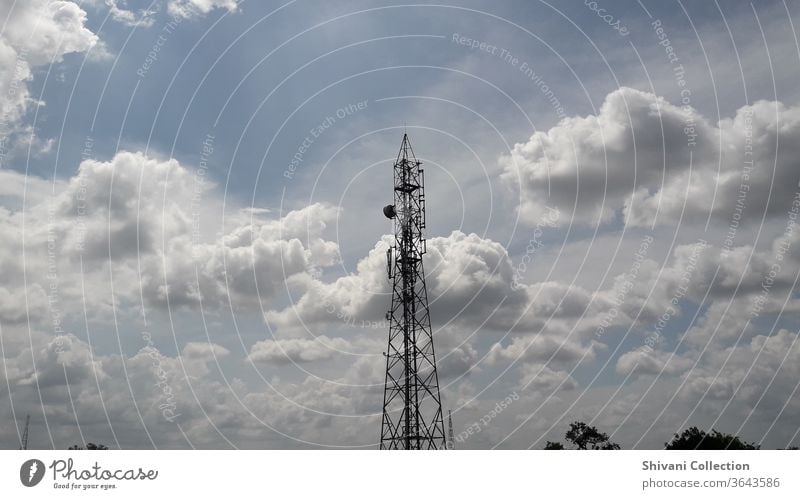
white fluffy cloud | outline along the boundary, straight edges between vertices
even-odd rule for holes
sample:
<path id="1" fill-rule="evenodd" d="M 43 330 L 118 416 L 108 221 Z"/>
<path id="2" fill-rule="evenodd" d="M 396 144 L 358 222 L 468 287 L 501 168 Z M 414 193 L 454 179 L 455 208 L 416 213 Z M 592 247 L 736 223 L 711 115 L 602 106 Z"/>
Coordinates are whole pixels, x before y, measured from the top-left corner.
<path id="1" fill-rule="evenodd" d="M 471 234 L 455 231 L 448 236 L 430 238 L 427 242 L 428 251 L 424 260 L 429 298 L 437 313 L 433 319 L 437 324 L 490 315 L 499 305 L 506 314 L 499 314 L 494 323 L 503 324 L 503 316 L 514 311 L 519 314 L 527 301 L 525 289 L 512 287 L 513 268 L 506 249 L 497 242 Z M 357 272 L 341 277 L 330 283 L 316 280 L 308 284 L 306 292 L 293 306 L 282 311 L 269 313 L 266 318 L 280 327 L 296 327 L 303 323 L 325 322 L 335 316 L 351 319 L 372 321 L 382 319 L 388 309 L 390 290 L 386 272 L 386 255 L 389 239 L 387 235 L 356 266 Z"/>
<path id="2" fill-rule="evenodd" d="M 4 2 L 0 8 L 0 17 L 6 20 L 2 35 L 3 42 L 14 49 L 20 58 L 32 66 L 37 66 L 61 61 L 65 54 L 87 51 L 98 41 L 98 37 L 85 27 L 86 14 L 77 3 L 70 1 L 48 0 L 31 0 L 26 2 Z"/>
<path id="3" fill-rule="evenodd" d="M 649 93 L 622 87 L 608 95 L 595 115 L 572 117 L 522 143 L 500 159 L 504 180 L 522 192 L 521 216 L 532 225 L 552 222 L 548 209 L 559 208 L 558 224 L 607 224 L 599 234 L 606 246 L 588 246 L 580 230 L 564 237 L 575 255 L 586 249 L 586 267 L 602 274 L 598 256 L 609 256 L 620 219 L 630 226 L 648 226 L 655 219 L 665 227 L 650 231 L 661 246 L 643 258 L 633 279 L 610 272 L 597 290 L 569 267 L 542 280 L 533 268 L 550 257 L 551 247 L 536 252 L 526 274 L 514 266 L 519 256 L 498 242 L 504 224 L 492 224 L 492 238 L 471 233 L 475 217 L 465 216 L 462 230 L 430 237 L 425 262 L 444 409 L 453 409 L 456 431 L 493 414 L 491 424 L 464 446 L 492 446 L 509 436 L 503 445 L 522 448 L 568 418 L 594 423 L 629 444 L 648 434 L 646 445 L 660 445 L 672 430 L 722 415 L 725 425 L 749 420 L 771 423 L 777 415 L 797 413 L 798 345 L 794 322 L 800 307 L 792 286 L 800 266 L 800 235 L 794 234 L 780 270 L 770 275 L 783 241 L 774 235 L 797 189 L 800 107 L 758 100 L 716 123 L 691 110 L 696 143 L 688 146 L 685 109 Z M 390 290 L 385 268 L 388 237 L 381 238 L 367 253 L 341 263 L 333 228 L 340 216 L 357 217 L 324 203 L 305 203 L 288 190 L 290 211 L 279 213 L 262 208 L 238 209 L 236 191 L 223 194 L 191 164 L 154 155 L 122 151 L 107 159 L 83 161 L 73 177 L 51 180 L 0 169 L 0 319 L 3 353 L 0 389 L 11 404 L 0 404 L 0 415 L 6 422 L 33 415 L 36 447 L 62 448 L 86 439 L 124 447 L 205 447 L 374 446 L 379 425 Z M 9 26 L 0 36 L 0 111 L 11 132 L 31 131 L 24 119 L 34 102 L 27 86 L 37 69 L 70 53 L 98 52 L 98 38 L 87 29 L 81 2 L 32 0 L 0 3 Z M 670 241 L 662 234 L 675 227 L 685 205 L 684 222 L 715 217 L 712 233 L 732 220 L 740 201 L 742 226 L 771 217 L 760 241 L 747 241 L 746 229 L 724 254 L 715 239 L 696 259 L 697 226 Z M 237 11 L 235 0 L 165 0 L 162 14 L 191 19 Z M 92 0 L 118 22 L 146 28 L 156 19 L 138 1 Z M 652 350 L 640 348 L 671 305 L 674 309 Z M 0 440 L 12 446 L 18 437 L 13 425 L 0 426 Z M 778 424 L 781 442 L 790 442 L 797 422 Z M 498 154 L 472 131 L 478 156 Z M 468 170 L 451 170 L 459 186 L 472 184 Z M 48 149 L 54 143 L 33 137 L 34 148 Z M 545 240 L 565 233 L 549 225 Z M 498 400 L 513 399 L 498 415 Z M 335 186 L 314 192 L 323 200 Z M 759 320 L 743 326 L 757 308 Z M 638 240 L 640 230 L 620 236 Z M 435 199 L 453 201 L 439 190 Z M 433 155 L 450 148 L 436 144 Z M 765 427 L 746 435 L 765 435 Z"/>
<path id="4" fill-rule="evenodd" d="M 385 265 L 386 240 L 379 241 L 352 273 L 329 279 L 325 275 L 339 263 L 338 245 L 325 236 L 340 210 L 318 203 L 280 215 L 256 210 L 232 210 L 224 225 L 213 223 L 221 215 L 222 198 L 210 182 L 199 182 L 195 172 L 178 162 L 123 151 L 107 161 L 84 161 L 74 177 L 54 184 L 6 172 L 8 187 L 27 180 L 31 204 L 26 210 L 27 304 L 34 324 L 45 325 L 54 313 L 48 306 L 48 239 L 54 239 L 59 273 L 59 305 L 65 310 L 87 298 L 92 310 L 135 305 L 141 295 L 146 306 L 189 310 L 237 307 L 238 311 L 265 311 L 275 337 L 243 345 L 245 350 L 234 353 L 231 345 L 193 339 L 180 344 L 172 355 L 148 346 L 129 356 L 99 352 L 69 331 L 54 335 L 26 329 L 21 290 L 21 206 L 1 211 L 0 222 L 6 235 L 0 264 L 8 277 L 0 291 L 9 303 L 0 309 L 4 329 L 5 373 L 17 406 L 36 409 L 41 402 L 22 394 L 39 389 L 45 402 L 42 409 L 54 426 L 54 446 L 69 445 L 78 437 L 68 431 L 77 421 L 93 438 L 113 442 L 109 428 L 116 428 L 121 447 L 149 445 L 135 439 L 143 431 L 138 413 L 161 447 L 186 446 L 160 408 L 169 400 L 187 437 L 196 446 L 216 447 L 249 441 L 264 430 L 274 436 L 258 444 L 277 447 L 329 444 L 366 445 L 374 439 L 353 429 L 352 418 L 377 424 L 383 369 L 381 355 L 361 355 L 352 363 L 350 353 L 381 352 L 386 329 L 347 330 L 348 320 L 381 321 L 389 299 Z M 523 397 L 503 415 L 516 423 L 535 410 L 534 401 L 547 400 L 547 412 L 562 408 L 582 392 L 575 368 L 597 364 L 619 337 L 596 334 L 606 312 L 618 307 L 611 326 L 634 327 L 634 341 L 641 341 L 683 283 L 682 277 L 692 268 L 685 299 L 697 302 L 711 285 L 714 299 L 700 320 L 685 333 L 685 348 L 678 355 L 659 348 L 644 356 L 638 348 L 617 358 L 616 373 L 636 380 L 661 375 L 659 388 L 686 379 L 677 414 L 710 388 L 722 405 L 742 380 L 741 393 L 750 393 L 766 381 L 760 377 L 725 375 L 734 366 L 718 356 L 688 374 L 712 334 L 715 348 L 745 362 L 756 352 L 795 351 L 783 332 L 784 345 L 749 328 L 738 343 L 739 325 L 755 299 L 779 244 L 757 252 L 750 247 L 737 247 L 723 256 L 715 246 L 698 253 L 696 244 L 677 245 L 665 269 L 645 258 L 630 290 L 620 275 L 609 288 L 594 291 L 556 281 L 513 285 L 514 263 L 502 244 L 476 235 L 453 232 L 450 236 L 430 238 L 425 261 L 443 392 L 448 402 L 479 418 L 493 397 L 472 399 L 484 372 L 504 371 L 500 384 Z M 789 251 L 762 314 L 797 308 L 781 306 L 798 263 Z M 221 374 L 217 366 L 231 365 L 277 373 L 264 385 Z M 290 373 L 294 362 L 315 373 L 322 365 L 332 377 Z M 113 298 L 107 285 L 110 268 L 117 277 Z M 62 410 L 70 397 L 76 399 L 75 412 Z M 294 305 L 283 303 L 284 290 L 297 298 Z M 614 300 L 622 288 L 627 289 L 623 304 Z M 783 368 L 775 386 L 788 384 Z M 75 274 L 80 256 L 84 262 L 83 276 Z M 773 392 L 765 403 L 777 404 L 780 398 Z M 316 340 L 300 328 L 311 325 Z M 723 301 L 736 295 L 732 307 Z M 142 339 L 125 338 L 143 346 Z"/>
<path id="5" fill-rule="evenodd" d="M 238 7 L 238 0 L 170 0 L 168 4 L 168 11 L 171 15 L 179 17 L 188 18 L 207 14 L 216 8 L 225 9 L 231 12 L 236 11 Z"/>
<path id="6" fill-rule="evenodd" d="M 65 54 L 87 51 L 98 42 L 98 37 L 85 27 L 86 14 L 77 3 L 69 1 L 37 0 L 31 0 L 23 2 L 0 2 L 0 18 L 4 19 L 4 26 L 0 38 L 0 108 L 5 124 L 10 125 L 19 120 L 25 113 L 31 99 L 26 83 L 32 78 L 32 71 L 35 67 L 61 61 Z"/>
<path id="7" fill-rule="evenodd" d="M 689 359 L 663 351 L 655 350 L 651 351 L 644 348 L 624 353 L 618 360 L 616 367 L 617 372 L 624 375 L 633 374 L 674 375 L 684 373 L 691 367 L 692 363 Z"/>
<path id="8" fill-rule="evenodd" d="M 237 313 L 253 313 L 279 299 L 284 288 L 296 286 L 301 290 L 316 279 L 322 269 L 339 262 L 338 245 L 324 236 L 339 209 L 318 203 L 280 215 L 264 210 L 231 210 L 222 222 L 223 198 L 210 181 L 176 161 L 122 151 L 107 161 L 84 160 L 73 177 L 53 183 L 4 171 L 4 199 L 9 206 L 0 210 L 3 238 L 0 245 L 0 266 L 4 271 L 4 284 L 0 289 L 5 375 L 17 411 L 30 412 L 41 422 L 45 416 L 54 429 L 51 442 L 38 441 L 36 445 L 62 447 L 81 441 L 76 423 L 88 439 L 128 448 L 146 446 L 179 447 L 188 445 L 167 415 L 179 414 L 176 420 L 193 445 L 217 447 L 254 441 L 251 435 L 266 432 L 274 436 L 258 438 L 259 446 L 281 447 L 340 441 L 330 437 L 351 433 L 348 442 L 358 444 L 366 437 L 349 431 L 347 424 L 354 414 L 373 414 L 379 401 L 380 355 L 367 356 L 353 363 L 331 382 L 313 378 L 301 382 L 273 380 L 272 388 L 255 388 L 240 379 L 219 380 L 218 362 L 251 371 L 246 354 L 233 357 L 230 347 L 206 341 L 182 341 L 171 355 L 152 345 L 167 338 L 171 330 L 152 316 L 147 338 L 125 323 L 143 304 L 148 311 L 169 304 L 174 317 L 183 308 L 198 316 L 200 302 L 214 332 L 219 310 L 233 306 Z M 291 359 L 297 362 L 320 362 L 352 347 L 349 339 L 320 337 L 317 342 L 284 339 L 253 344 L 249 361 L 283 366 Z M 108 353 L 106 329 L 117 331 L 125 345 L 133 345 L 134 356 Z M 100 347 L 76 337 L 74 324 L 81 324 L 83 304 L 88 304 L 88 328 Z M 11 425 L 1 429 L 3 439 L 13 441 Z M 155 437 L 152 442 L 141 440 L 145 430 Z M 26 206 L 21 199 L 22 185 L 27 185 Z M 112 322 L 111 307 L 123 324 Z M 363 388 L 365 376 L 376 388 Z M 14 419 L 6 409 L 2 417 Z M 30 395 L 41 392 L 42 401 Z"/>
<path id="9" fill-rule="evenodd" d="M 782 404 L 789 403 L 793 413 L 800 404 L 798 398 L 789 398 L 790 394 L 797 389 L 797 381 L 800 377 L 799 361 L 800 357 L 800 345 L 798 334 L 782 329 L 771 335 L 757 335 L 748 342 L 743 342 L 720 351 L 711 351 L 706 354 L 703 361 L 687 376 L 687 396 L 694 400 L 702 400 L 708 403 L 727 402 L 734 399 L 745 404 L 747 409 L 754 410 L 760 406 L 769 405 L 771 409 L 780 409 Z"/>
<path id="10" fill-rule="evenodd" d="M 731 220 L 739 203 L 745 208 L 736 217 L 760 219 L 762 212 L 783 213 L 789 209 L 800 180 L 796 150 L 800 133 L 800 107 L 775 102 L 759 101 L 739 109 L 734 117 L 712 124 L 694 109 L 689 112 L 649 93 L 623 87 L 609 94 L 596 115 L 567 118 L 546 132 L 537 132 L 526 142 L 515 145 L 510 155 L 503 156 L 500 161 L 505 170 L 502 178 L 521 189 L 522 203 L 519 209 L 523 218 L 533 225 L 546 216 L 547 207 L 556 206 L 564 215 L 558 221 L 563 225 L 573 220 L 582 224 L 606 223 L 621 215 L 629 225 L 648 226 L 655 221 L 662 224 L 676 224 L 683 213 L 685 222 L 695 218 L 703 220 L 710 214 L 726 221 Z M 687 126 L 691 128 L 696 138 L 687 136 Z"/>
<path id="11" fill-rule="evenodd" d="M 154 15 L 156 13 L 152 10 L 142 9 L 137 12 L 131 9 L 125 8 L 125 3 L 118 0 L 105 0 L 105 3 L 109 10 L 110 14 L 115 21 L 122 23 L 128 26 L 136 26 L 142 28 L 146 28 L 151 27 L 155 21 Z"/>
<path id="12" fill-rule="evenodd" d="M 586 360 L 594 360 L 594 353 L 592 347 L 587 351 L 577 345 L 566 342 L 564 337 L 560 338 L 553 336 L 536 335 L 531 337 L 515 337 L 507 347 L 502 347 L 499 343 L 495 343 L 489 352 L 487 359 L 488 364 L 495 364 L 500 362 L 521 361 L 535 361 L 546 362 L 556 365 L 573 364 L 586 356 Z"/>
<path id="13" fill-rule="evenodd" d="M 320 269 L 338 262 L 338 244 L 322 237 L 328 225 L 338 214 L 337 208 L 316 203 L 278 217 L 234 209 L 222 221 L 222 200 L 209 180 L 175 161 L 122 151 L 108 161 L 86 160 L 71 179 L 50 184 L 9 171 L 5 174 L 11 184 L 28 183 L 29 204 L 25 209 L 27 224 L 23 224 L 21 207 L 0 211 L 0 226 L 8 237 L 0 252 L 7 287 L 21 285 L 25 272 L 29 285 L 30 311 L 43 311 L 41 292 L 55 285 L 65 313 L 77 313 L 86 297 L 94 303 L 90 313 L 106 314 L 121 301 L 130 304 L 140 302 L 159 308 L 187 306 L 212 311 L 228 307 L 253 307 L 261 301 L 267 302 L 293 283 L 310 282 Z M 114 283 L 109 280 L 109 270 L 116 276 Z M 54 196 L 41 193 L 56 190 Z"/>
<path id="14" fill-rule="evenodd" d="M 267 340 L 259 341 L 253 345 L 247 358 L 253 363 L 276 364 L 287 364 L 293 362 L 314 362 L 329 359 L 350 349 L 350 343 L 342 338 L 329 338 L 325 336 L 319 336 L 313 339 L 299 339 Z"/>

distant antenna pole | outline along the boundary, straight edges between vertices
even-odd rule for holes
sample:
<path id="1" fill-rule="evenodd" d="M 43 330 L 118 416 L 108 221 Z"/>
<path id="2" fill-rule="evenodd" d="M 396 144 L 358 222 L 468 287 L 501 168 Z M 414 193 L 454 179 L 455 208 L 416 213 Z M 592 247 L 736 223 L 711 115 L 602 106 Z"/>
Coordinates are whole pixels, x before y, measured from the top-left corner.
<path id="1" fill-rule="evenodd" d="M 20 450 L 27 450 L 28 446 L 29 428 L 30 418 L 30 414 L 26 415 L 26 420 L 21 442 Z"/>
<path id="2" fill-rule="evenodd" d="M 448 435 L 447 448 L 450 450 L 454 450 L 454 441 L 455 443 L 452 416 L 452 412 L 448 409 Z"/>
<path id="3" fill-rule="evenodd" d="M 405 134 L 394 167 L 394 203 L 383 208 L 384 216 L 394 220 L 394 241 L 387 253 L 388 274 L 393 290 L 391 307 L 387 314 L 389 329 L 380 449 L 445 449 L 446 442 L 427 295 L 422 258 L 426 251 L 426 242 L 423 235 L 425 216 L 424 173 L 414 155 L 407 134 Z"/>

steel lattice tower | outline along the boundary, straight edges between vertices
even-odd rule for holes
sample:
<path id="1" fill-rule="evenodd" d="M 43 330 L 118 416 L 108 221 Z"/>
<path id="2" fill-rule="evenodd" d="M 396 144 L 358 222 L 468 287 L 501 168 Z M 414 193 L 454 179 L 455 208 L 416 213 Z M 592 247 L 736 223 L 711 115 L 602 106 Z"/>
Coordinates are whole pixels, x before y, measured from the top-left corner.
<path id="1" fill-rule="evenodd" d="M 391 307 L 387 314 L 389 329 L 382 424 L 380 449 L 445 449 L 446 442 L 427 295 L 422 258 L 426 251 L 426 242 L 423 236 L 425 216 L 424 173 L 414 155 L 407 134 L 404 134 L 402 144 L 394 165 L 394 204 L 384 207 L 384 214 L 394 221 L 394 242 L 387 252 L 387 270 L 393 289 Z"/>
<path id="2" fill-rule="evenodd" d="M 21 441 L 20 450 L 27 450 L 28 446 L 29 431 L 30 421 L 30 414 L 26 415 L 26 420 L 23 435 L 22 433 Z"/>

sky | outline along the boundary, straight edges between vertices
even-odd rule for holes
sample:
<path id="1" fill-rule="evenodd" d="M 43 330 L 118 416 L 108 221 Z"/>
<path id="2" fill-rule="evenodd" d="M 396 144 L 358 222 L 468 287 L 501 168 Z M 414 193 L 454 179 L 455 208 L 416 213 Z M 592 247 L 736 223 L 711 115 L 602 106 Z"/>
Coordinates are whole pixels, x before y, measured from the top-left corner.
<path id="1" fill-rule="evenodd" d="M 452 413 L 456 449 L 542 449 L 548 440 L 561 440 L 571 421 L 589 422 L 625 448 L 657 449 L 688 426 L 734 433 L 767 449 L 800 445 L 800 300 L 796 288 L 800 272 L 800 119 L 798 5 L 782 1 L 648 0 L 454 2 L 187 0 L 0 1 L 0 420 L 0 446 L 17 449 L 27 414 L 31 416 L 29 448 L 49 449 L 93 442 L 116 448 L 378 448 L 390 297 L 384 257 L 393 227 L 380 211 L 392 198 L 392 165 L 405 132 L 426 172 L 427 212 L 425 267 L 443 407 Z"/>

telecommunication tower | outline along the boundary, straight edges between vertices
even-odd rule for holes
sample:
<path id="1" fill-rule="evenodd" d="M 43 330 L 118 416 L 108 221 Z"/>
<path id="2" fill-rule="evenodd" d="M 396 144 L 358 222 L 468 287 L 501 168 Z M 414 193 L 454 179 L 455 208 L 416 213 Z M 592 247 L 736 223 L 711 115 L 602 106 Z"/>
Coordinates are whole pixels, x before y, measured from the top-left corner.
<path id="1" fill-rule="evenodd" d="M 26 417 L 26 420 L 24 429 L 21 440 L 20 450 L 27 450 L 28 446 L 29 429 L 30 417 L 29 413 Z"/>
<path id="2" fill-rule="evenodd" d="M 404 134 L 402 144 L 393 168 L 394 176 L 394 203 L 383 208 L 384 215 L 394 221 L 394 240 L 387 252 L 387 271 L 393 290 L 391 307 L 386 316 L 389 323 L 388 349 L 385 353 L 386 369 L 380 449 L 446 449 L 446 441 L 430 317 L 422 258 L 426 251 L 426 242 L 423 235 L 425 224 L 424 172 L 411 147 L 408 135 Z"/>

